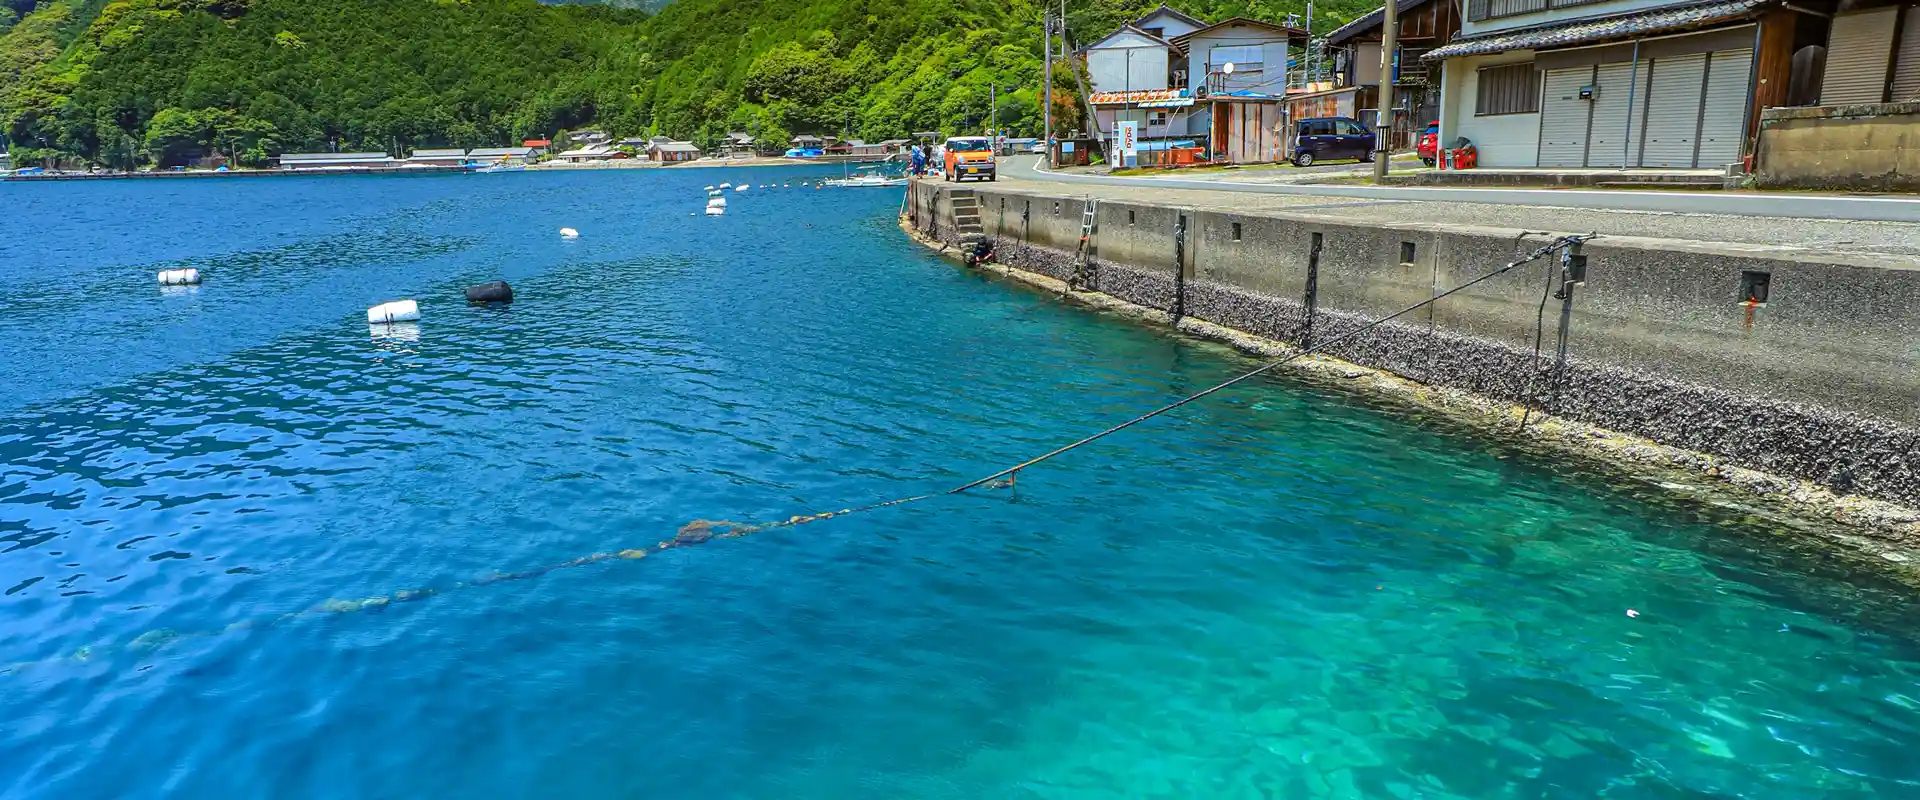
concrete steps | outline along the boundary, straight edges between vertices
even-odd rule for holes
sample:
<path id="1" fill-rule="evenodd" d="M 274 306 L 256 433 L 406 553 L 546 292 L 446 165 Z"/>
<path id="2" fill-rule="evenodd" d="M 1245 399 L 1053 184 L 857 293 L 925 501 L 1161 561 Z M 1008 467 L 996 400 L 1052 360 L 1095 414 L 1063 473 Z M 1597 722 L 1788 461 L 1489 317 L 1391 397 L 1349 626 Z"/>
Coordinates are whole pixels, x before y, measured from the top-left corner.
<path id="1" fill-rule="evenodd" d="M 983 233 L 980 221 L 979 199 L 973 189 L 955 189 L 949 194 L 956 231 L 960 234 L 963 241 L 977 240 Z"/>

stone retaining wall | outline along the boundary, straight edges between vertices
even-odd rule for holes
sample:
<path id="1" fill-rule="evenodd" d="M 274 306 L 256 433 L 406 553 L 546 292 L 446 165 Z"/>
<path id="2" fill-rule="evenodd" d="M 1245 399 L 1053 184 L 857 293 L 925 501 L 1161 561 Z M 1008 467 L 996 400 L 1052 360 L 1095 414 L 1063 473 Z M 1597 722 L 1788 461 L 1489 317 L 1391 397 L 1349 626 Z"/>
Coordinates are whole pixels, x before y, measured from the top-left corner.
<path id="1" fill-rule="evenodd" d="M 1587 244 L 1587 282 L 1576 288 L 1564 369 L 1553 360 L 1561 302 L 1544 295 L 1559 264 L 1537 261 L 1432 305 L 1333 350 L 1330 355 L 1433 385 L 1453 387 L 1508 401 L 1534 403 L 1557 415 L 1722 457 L 1742 466 L 1907 504 L 1920 503 L 1920 264 L 1909 258 L 1792 253 L 1772 248 L 1606 237 Z M 1298 213 L 1236 214 L 1104 201 L 1097 208 L 1093 289 L 1139 305 L 1185 315 L 1297 345 L 1329 339 L 1497 268 L 1545 239 L 1515 245 L 1519 231 L 1424 225 L 1354 225 L 1332 217 Z M 981 222 L 1003 264 L 1061 279 L 1071 275 L 1085 199 L 980 187 Z M 920 182 L 912 189 L 917 227 L 942 239 L 953 235 L 940 201 L 952 187 Z M 1764 278 L 1767 303 L 1743 305 L 1740 293 Z M 1321 246 L 1317 264 L 1310 265 L 1315 235 Z M 1535 335 L 1542 336 L 1542 358 L 1534 358 Z"/>

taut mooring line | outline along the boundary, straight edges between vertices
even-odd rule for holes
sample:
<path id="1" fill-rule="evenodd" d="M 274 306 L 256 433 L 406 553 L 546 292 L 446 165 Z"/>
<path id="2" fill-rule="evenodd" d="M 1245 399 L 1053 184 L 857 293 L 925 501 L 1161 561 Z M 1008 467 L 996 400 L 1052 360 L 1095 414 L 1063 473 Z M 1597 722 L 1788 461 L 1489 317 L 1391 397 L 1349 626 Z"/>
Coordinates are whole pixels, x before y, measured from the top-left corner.
<path id="1" fill-rule="evenodd" d="M 993 488 L 1012 486 L 1018 472 L 1064 454 L 1305 357 L 1324 352 L 1402 316 L 1505 273 L 1566 246 L 1595 238 L 1596 233 L 1560 236 L 1515 261 L 1351 331 L 1252 370 L 1084 438 L 960 486 L 944 491 L 902 497 L 838 510 L 798 516 L 769 523 L 753 525 L 724 521 L 694 520 L 679 528 L 675 537 L 648 547 L 597 553 L 566 561 L 509 573 L 495 572 L 467 581 L 436 587 L 412 588 L 356 600 L 331 599 L 303 610 L 269 615 L 233 623 L 221 628 L 186 633 L 166 628 L 151 630 L 122 645 L 108 643 L 84 646 L 69 656 L 0 665 L 0 675 L 65 661 L 85 661 L 118 649 L 138 653 L 150 652 L 182 639 L 209 637 L 245 629 L 256 629 L 304 618 L 383 609 L 392 604 L 420 601 L 454 591 L 534 578 L 559 570 L 618 560 L 641 560 L 657 552 L 703 544 L 714 539 L 734 538 L 961 493 L 989 484 Z"/>

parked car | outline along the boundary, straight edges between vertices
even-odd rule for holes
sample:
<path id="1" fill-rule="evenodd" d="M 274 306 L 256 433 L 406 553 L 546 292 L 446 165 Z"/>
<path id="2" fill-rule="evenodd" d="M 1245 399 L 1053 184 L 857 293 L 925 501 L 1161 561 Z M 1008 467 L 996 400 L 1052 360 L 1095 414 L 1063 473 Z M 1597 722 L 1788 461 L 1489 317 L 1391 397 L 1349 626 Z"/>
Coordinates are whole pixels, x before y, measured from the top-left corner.
<path id="1" fill-rule="evenodd" d="M 1296 125 L 1293 162 L 1296 166 L 1305 167 L 1324 160 L 1339 159 L 1355 159 L 1367 163 L 1373 160 L 1374 136 L 1358 120 L 1342 117 L 1301 119 Z"/>
<path id="2" fill-rule="evenodd" d="M 1439 124 L 1436 120 L 1429 123 L 1417 143 L 1416 150 L 1417 155 L 1426 166 L 1431 167 L 1437 165 L 1438 152 Z"/>
<path id="3" fill-rule="evenodd" d="M 944 179 L 956 182 L 968 177 L 993 181 L 997 180 L 997 169 L 989 139 L 982 137 L 955 137 L 947 139 L 944 145 Z"/>

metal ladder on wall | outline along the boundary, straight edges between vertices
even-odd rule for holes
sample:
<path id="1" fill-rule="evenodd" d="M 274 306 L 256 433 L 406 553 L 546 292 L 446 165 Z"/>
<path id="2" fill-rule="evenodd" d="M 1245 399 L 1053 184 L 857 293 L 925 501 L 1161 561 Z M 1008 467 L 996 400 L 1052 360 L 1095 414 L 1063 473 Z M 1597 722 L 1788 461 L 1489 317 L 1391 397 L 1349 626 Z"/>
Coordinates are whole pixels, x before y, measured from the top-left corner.
<path id="1" fill-rule="evenodd" d="M 1093 249 L 1092 238 L 1097 229 L 1097 214 L 1098 200 L 1089 197 L 1085 202 L 1083 213 L 1082 229 L 1077 249 L 1074 269 L 1066 287 L 1069 291 L 1088 287 L 1092 280 L 1092 266 L 1091 261 Z"/>

